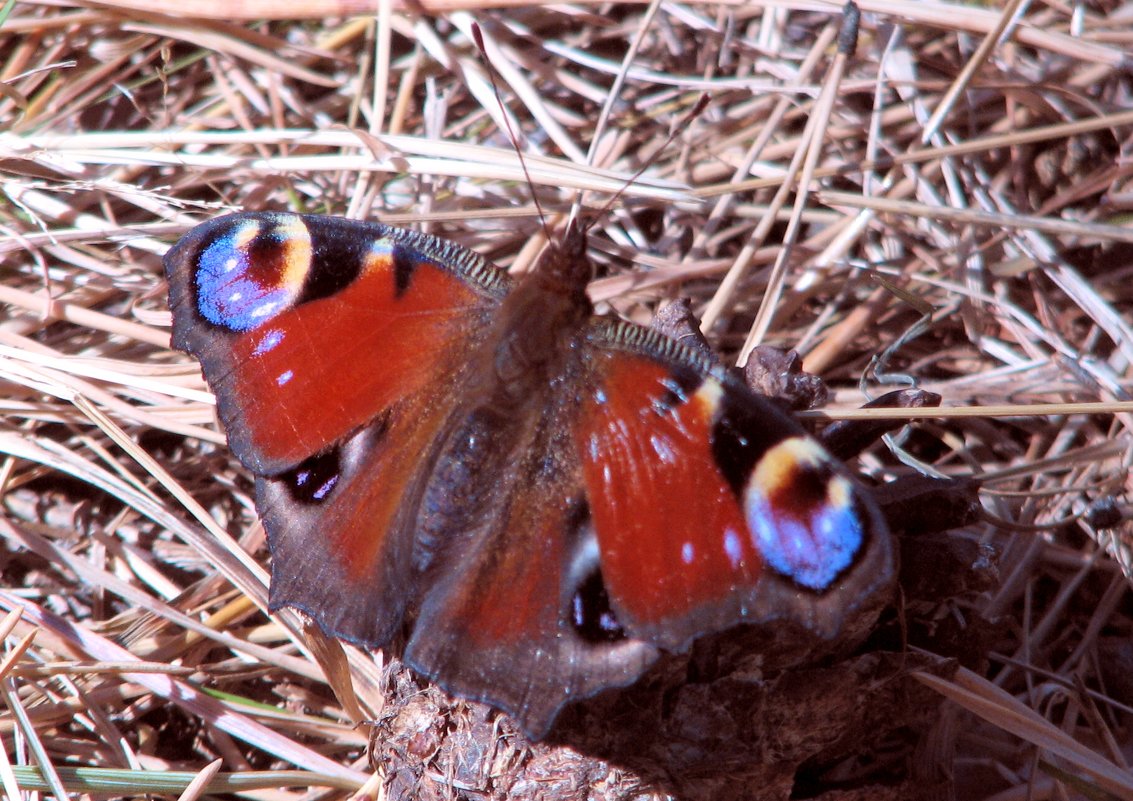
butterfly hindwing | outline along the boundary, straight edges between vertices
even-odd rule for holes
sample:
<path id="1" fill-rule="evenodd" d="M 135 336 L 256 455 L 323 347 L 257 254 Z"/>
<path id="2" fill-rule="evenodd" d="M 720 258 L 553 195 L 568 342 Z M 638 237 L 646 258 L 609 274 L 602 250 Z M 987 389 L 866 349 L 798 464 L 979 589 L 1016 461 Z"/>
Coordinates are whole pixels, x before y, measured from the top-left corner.
<path id="1" fill-rule="evenodd" d="M 579 466 L 568 437 L 578 409 L 556 387 L 540 394 L 529 415 L 494 420 L 481 409 L 469 413 L 465 425 L 453 432 L 451 442 L 465 468 L 480 475 L 487 491 L 464 494 L 458 484 L 447 484 L 465 511 L 460 526 L 453 526 L 422 584 L 426 587 L 406 652 L 406 661 L 457 695 L 485 700 L 509 712 L 532 737 L 542 737 L 563 705 L 590 696 L 603 689 L 633 683 L 657 655 L 650 645 L 621 637 L 587 636 L 580 592 L 590 572 L 597 570 L 597 548 L 583 498 Z M 489 443 L 480 457 L 466 453 L 464 444 L 479 439 Z M 442 453 L 437 465 L 453 463 L 455 452 Z"/>
<path id="2" fill-rule="evenodd" d="M 385 644 L 399 630 L 416 588 L 418 571 L 415 565 L 418 500 L 428 479 L 438 433 L 453 407 L 421 393 L 404 399 L 374 423 L 334 447 L 277 476 L 256 478 L 256 501 L 264 520 L 272 555 L 271 610 L 291 605 L 308 613 L 327 632 L 362 646 L 375 647 Z M 446 400 L 456 397 L 442 392 Z"/>

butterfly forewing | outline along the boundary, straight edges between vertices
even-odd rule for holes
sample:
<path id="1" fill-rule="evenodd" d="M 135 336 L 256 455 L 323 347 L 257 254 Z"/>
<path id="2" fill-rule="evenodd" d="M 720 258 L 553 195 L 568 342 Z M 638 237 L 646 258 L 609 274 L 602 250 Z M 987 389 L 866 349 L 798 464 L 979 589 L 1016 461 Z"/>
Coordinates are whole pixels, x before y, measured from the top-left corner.
<path id="1" fill-rule="evenodd" d="M 700 355 L 655 332 L 628 323 L 600 320 L 593 323 L 588 339 L 594 347 L 593 368 L 576 434 L 588 499 L 600 545 L 602 572 L 614 609 L 629 634 L 668 649 L 683 650 L 694 637 L 740 624 L 790 618 L 823 636 L 834 636 L 845 616 L 888 586 L 893 574 L 893 557 L 885 524 L 864 491 L 823 448 L 788 417 Z"/>
<path id="2" fill-rule="evenodd" d="M 434 238 L 376 224 L 303 215 L 266 213 L 229 215 L 194 228 L 165 258 L 174 320 L 174 345 L 198 356 L 215 395 L 231 446 L 239 459 L 257 474 L 274 474 L 290 468 L 371 422 L 386 408 L 445 377 L 511 284 L 507 276 L 471 252 Z"/>

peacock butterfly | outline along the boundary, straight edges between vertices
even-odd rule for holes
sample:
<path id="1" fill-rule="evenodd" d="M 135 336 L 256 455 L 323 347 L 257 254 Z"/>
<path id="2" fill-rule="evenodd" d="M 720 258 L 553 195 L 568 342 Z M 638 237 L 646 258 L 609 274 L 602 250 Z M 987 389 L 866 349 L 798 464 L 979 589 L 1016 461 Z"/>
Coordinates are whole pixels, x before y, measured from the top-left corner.
<path id="1" fill-rule="evenodd" d="M 509 713 L 534 740 L 545 736 L 564 704 L 634 682 L 663 651 L 683 651 L 699 636 L 740 625 L 791 621 L 826 639 L 890 585 L 894 570 L 893 545 L 876 505 L 839 462 L 780 410 L 700 352 L 641 326 L 595 314 L 585 290 L 592 273 L 584 228 L 572 225 L 561 243 L 549 245 L 534 270 L 517 279 L 470 250 L 431 236 L 374 223 L 288 213 L 245 213 L 216 218 L 191 230 L 165 257 L 175 346 L 200 358 L 235 456 L 256 475 L 256 499 L 273 553 L 270 607 L 298 607 L 331 635 L 373 649 L 406 632 L 405 662 L 453 693 L 487 702 Z"/>

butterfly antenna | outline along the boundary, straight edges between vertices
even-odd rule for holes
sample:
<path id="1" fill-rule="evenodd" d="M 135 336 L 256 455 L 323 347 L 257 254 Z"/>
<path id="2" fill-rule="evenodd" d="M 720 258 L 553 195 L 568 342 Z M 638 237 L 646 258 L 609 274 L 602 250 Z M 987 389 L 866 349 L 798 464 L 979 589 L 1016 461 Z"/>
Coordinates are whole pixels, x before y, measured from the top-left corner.
<path id="1" fill-rule="evenodd" d="M 590 219 L 594 221 L 602 219 L 625 192 L 636 182 L 639 177 L 655 163 L 658 158 L 672 143 L 680 132 L 687 128 L 694 120 L 702 114 L 710 101 L 709 94 L 703 93 L 695 105 L 670 132 L 663 145 L 655 150 L 653 155 L 647 160 L 642 165 L 604 205 Z M 593 223 L 593 221 L 583 229 L 583 234 L 587 231 Z"/>
<path id="2" fill-rule="evenodd" d="M 553 241 L 548 225 L 546 215 L 540 203 L 521 148 L 515 131 L 512 127 L 509 115 L 507 114 L 497 80 L 497 74 L 487 53 L 482 31 L 478 23 L 473 22 L 471 26 L 471 33 L 485 65 L 492 88 L 502 113 L 503 119 L 512 145 L 518 157 L 525 178 L 531 190 L 533 202 L 537 210 L 544 235 L 549 243 Z"/>

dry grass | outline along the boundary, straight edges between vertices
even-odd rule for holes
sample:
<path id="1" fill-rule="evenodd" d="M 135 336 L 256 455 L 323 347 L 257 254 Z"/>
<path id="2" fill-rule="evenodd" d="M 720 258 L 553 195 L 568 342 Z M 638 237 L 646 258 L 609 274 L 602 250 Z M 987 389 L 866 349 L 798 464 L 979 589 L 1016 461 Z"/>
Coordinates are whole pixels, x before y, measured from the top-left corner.
<path id="1" fill-rule="evenodd" d="M 291 617 L 265 618 L 266 554 L 245 474 L 228 454 L 196 362 L 169 349 L 161 253 L 191 225 L 225 209 L 296 208 L 424 227 L 521 269 L 539 251 L 540 225 L 468 27 L 481 24 L 541 203 L 557 226 L 579 188 L 597 209 L 647 160 L 653 163 L 597 225 L 591 247 L 605 268 L 592 293 L 630 318 L 646 322 L 664 299 L 690 297 L 720 352 L 735 354 L 763 341 L 794 347 L 838 390 L 832 413 L 909 382 L 942 395 L 947 411 L 869 454 L 862 468 L 887 480 L 914 470 L 982 478 L 987 521 L 965 532 L 997 550 L 999 586 L 942 599 L 929 618 L 999 621 L 988 661 L 951 679 L 921 677 L 947 699 L 931 728 L 896 746 L 904 760 L 927 759 L 953 779 L 935 791 L 967 799 L 1133 797 L 1129 706 L 1133 704 L 1128 486 L 1133 368 L 1133 231 L 1128 218 L 1133 85 L 1128 60 L 1133 3 L 1111 0 L 1014 6 L 864 0 L 861 40 L 853 58 L 835 58 L 839 6 L 818 0 L 676 5 L 383 4 L 370 18 L 341 18 L 345 3 L 17 2 L 0 31 L 0 488 L 0 612 L 5 610 L 0 778 L 8 798 L 21 791 L 111 797 L 241 792 L 256 798 L 297 798 L 296 786 L 386 794 L 385 778 L 410 771 L 420 797 L 652 798 L 628 773 L 557 755 L 561 775 L 533 773 L 547 747 L 495 739 L 479 773 L 440 773 L 436 706 L 423 710 L 430 740 L 399 751 L 357 726 L 421 698 L 405 673 L 351 652 L 357 700 L 336 701 Z M 667 133 L 704 91 L 712 105 L 666 148 Z M 839 788 L 823 798 L 873 797 Z"/>

